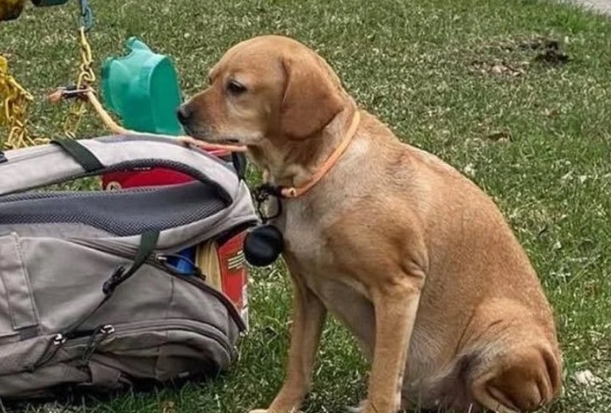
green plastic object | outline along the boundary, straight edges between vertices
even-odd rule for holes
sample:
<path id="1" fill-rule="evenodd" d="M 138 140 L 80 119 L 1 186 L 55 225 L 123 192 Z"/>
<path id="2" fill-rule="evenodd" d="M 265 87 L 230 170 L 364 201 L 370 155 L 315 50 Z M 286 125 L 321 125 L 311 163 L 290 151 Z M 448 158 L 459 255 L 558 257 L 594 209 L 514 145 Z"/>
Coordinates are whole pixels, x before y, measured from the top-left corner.
<path id="1" fill-rule="evenodd" d="M 101 86 L 102 96 L 106 106 L 120 117 L 122 125 L 127 128 L 135 131 L 173 135 L 183 134 L 182 128 L 176 117 L 176 111 L 181 102 L 181 94 L 176 71 L 172 62 L 167 56 L 155 53 L 143 42 L 132 36 L 126 42 L 126 46 L 130 51 L 125 57 L 110 57 L 105 60 L 102 67 Z"/>

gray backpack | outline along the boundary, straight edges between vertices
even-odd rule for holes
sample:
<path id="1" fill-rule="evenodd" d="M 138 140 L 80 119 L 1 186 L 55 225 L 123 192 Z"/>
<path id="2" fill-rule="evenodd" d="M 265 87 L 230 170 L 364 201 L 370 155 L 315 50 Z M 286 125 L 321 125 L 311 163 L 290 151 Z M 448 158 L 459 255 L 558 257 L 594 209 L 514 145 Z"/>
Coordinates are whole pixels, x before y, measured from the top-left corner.
<path id="1" fill-rule="evenodd" d="M 107 137 L 75 141 L 61 140 L 46 145 L 0 152 L 0 397 L 9 399 L 54 395 L 67 389 L 103 391 L 119 389 L 144 381 L 165 382 L 200 376 L 209 377 L 225 370 L 237 359 L 236 343 L 246 326 L 245 317 L 222 291 L 212 286 L 197 266 L 190 272 L 180 271 L 171 263 L 176 254 L 188 247 L 214 240 L 219 242 L 243 231 L 258 222 L 248 189 L 230 163 L 199 150 L 187 148 L 172 139 L 144 135 L 136 137 Z M 49 186 L 88 176 L 96 176 L 115 171 L 136 171 L 155 167 L 167 168 L 188 174 L 196 180 L 177 185 L 151 186 L 110 191 L 50 191 Z"/>

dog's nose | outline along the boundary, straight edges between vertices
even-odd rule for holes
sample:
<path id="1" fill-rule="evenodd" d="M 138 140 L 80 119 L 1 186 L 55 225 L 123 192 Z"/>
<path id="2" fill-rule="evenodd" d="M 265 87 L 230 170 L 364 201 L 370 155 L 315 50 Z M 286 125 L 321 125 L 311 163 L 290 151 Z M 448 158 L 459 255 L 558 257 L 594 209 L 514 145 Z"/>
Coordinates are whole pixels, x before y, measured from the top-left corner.
<path id="1" fill-rule="evenodd" d="M 191 112 L 187 106 L 185 105 L 181 105 L 177 110 L 177 117 L 179 121 L 182 124 L 186 124 L 184 123 L 188 122 L 191 117 Z"/>

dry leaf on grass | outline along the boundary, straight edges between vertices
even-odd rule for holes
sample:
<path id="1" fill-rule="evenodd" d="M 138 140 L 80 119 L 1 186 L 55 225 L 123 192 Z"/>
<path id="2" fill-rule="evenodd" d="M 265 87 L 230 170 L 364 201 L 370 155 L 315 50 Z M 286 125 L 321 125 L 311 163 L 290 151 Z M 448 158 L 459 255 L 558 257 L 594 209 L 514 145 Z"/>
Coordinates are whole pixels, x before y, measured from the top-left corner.
<path id="1" fill-rule="evenodd" d="M 593 374 L 590 370 L 585 370 L 574 373 L 574 379 L 577 384 L 588 387 L 593 387 L 602 382 L 602 379 Z"/>

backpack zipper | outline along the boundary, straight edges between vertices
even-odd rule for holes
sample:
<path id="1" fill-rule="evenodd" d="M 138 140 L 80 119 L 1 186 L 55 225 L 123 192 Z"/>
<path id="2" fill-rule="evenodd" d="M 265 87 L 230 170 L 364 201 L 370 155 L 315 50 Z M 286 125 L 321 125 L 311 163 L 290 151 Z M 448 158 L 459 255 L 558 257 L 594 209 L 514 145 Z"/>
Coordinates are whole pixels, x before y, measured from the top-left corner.
<path id="1" fill-rule="evenodd" d="M 110 324 L 104 325 L 101 330 L 105 337 L 98 345 L 102 345 L 104 339 L 108 337 L 135 334 L 150 331 L 159 331 L 160 327 L 171 330 L 192 332 L 194 331 L 217 342 L 227 353 L 230 358 L 235 351 L 228 345 L 223 334 L 218 328 L 211 324 L 197 321 L 172 318 L 167 319 L 143 321 L 138 321 L 130 323 Z M 94 330 L 86 331 L 76 332 L 76 337 L 72 338 L 65 336 L 62 345 L 67 348 L 75 347 L 88 342 Z M 54 344 L 58 339 L 54 338 Z"/>
<path id="2" fill-rule="evenodd" d="M 237 349 L 232 348 L 227 342 L 225 335 L 216 327 L 209 323 L 183 319 L 169 318 L 170 319 L 139 321 L 131 323 L 109 324 L 103 325 L 95 329 L 83 331 L 77 331 L 68 336 L 60 333 L 50 337 L 47 348 L 33 365 L 25 367 L 24 371 L 33 371 L 43 366 L 52 360 L 60 349 L 64 348 L 68 349 L 77 347 L 81 345 L 90 343 L 95 347 L 89 348 L 85 348 L 84 352 L 90 351 L 91 354 L 95 353 L 95 349 L 101 346 L 107 337 L 135 334 L 150 331 L 159 331 L 161 327 L 166 329 L 171 326 L 170 330 L 177 331 L 195 332 L 214 341 L 226 352 L 227 356 L 230 360 L 237 355 Z M 95 335 L 101 335 L 102 339 L 95 344 Z M 14 374 L 15 372 L 0 375 L 0 377 L 10 374 Z"/>
<path id="3" fill-rule="evenodd" d="M 191 284 L 200 289 L 211 294 L 221 301 L 221 303 L 225 306 L 241 332 L 245 331 L 246 327 L 245 324 L 234 305 L 226 295 L 220 291 L 209 285 L 199 277 L 195 276 L 186 276 L 178 272 L 173 270 L 165 263 L 166 259 L 164 254 L 155 253 L 152 257 L 148 257 L 144 262 L 172 276 Z M 134 247 L 116 244 L 111 247 L 106 244 L 98 243 L 88 240 L 72 238 L 68 240 L 79 245 L 97 250 L 110 254 L 120 256 L 127 259 L 133 260 L 137 251 Z"/>

